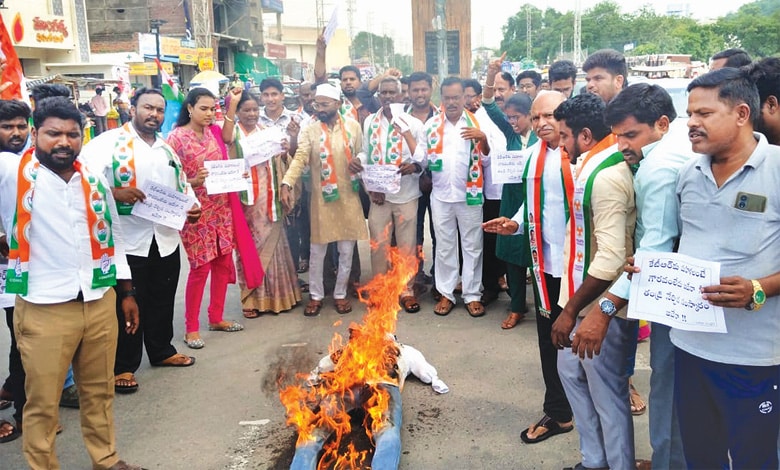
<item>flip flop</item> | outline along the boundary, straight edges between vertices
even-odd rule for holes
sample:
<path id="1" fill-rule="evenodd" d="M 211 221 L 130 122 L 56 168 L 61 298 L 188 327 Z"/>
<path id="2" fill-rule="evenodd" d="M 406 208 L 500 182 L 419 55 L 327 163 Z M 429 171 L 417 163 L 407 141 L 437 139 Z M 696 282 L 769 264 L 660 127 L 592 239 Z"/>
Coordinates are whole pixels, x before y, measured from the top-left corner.
<path id="1" fill-rule="evenodd" d="M 536 424 L 535 427 L 543 427 L 548 430 L 540 435 L 534 438 L 529 437 L 528 435 L 530 427 L 521 432 L 521 438 L 523 442 L 530 444 L 541 442 L 556 435 L 570 432 L 574 429 L 574 425 L 562 426 L 556 421 L 545 414 Z"/>
<path id="2" fill-rule="evenodd" d="M 255 309 L 244 309 L 243 311 L 242 309 L 243 316 L 248 319 L 253 319 L 258 318 L 261 314 L 259 310 Z"/>
<path id="3" fill-rule="evenodd" d="M 159 367 L 188 367 L 194 365 L 195 361 L 195 358 L 191 356 L 186 356 L 182 354 L 178 353 L 162 361 L 152 364 L 152 366 Z"/>
<path id="4" fill-rule="evenodd" d="M 11 433 L 7 435 L 0 438 L 0 443 L 10 442 L 20 437 L 22 433 L 20 429 L 9 422 L 4 420 L 0 420 L 0 430 L 8 425 L 11 429 Z"/>
<path id="5" fill-rule="evenodd" d="M 129 394 L 134 393 L 138 390 L 139 386 L 135 379 L 134 374 L 130 372 L 119 374 L 115 377 L 115 392 L 122 394 Z"/>
<path id="6" fill-rule="evenodd" d="M 646 404 L 639 393 L 635 388 L 633 384 L 630 384 L 629 397 L 631 412 L 632 416 L 639 416 L 645 413 L 647 409 L 647 405 Z"/>

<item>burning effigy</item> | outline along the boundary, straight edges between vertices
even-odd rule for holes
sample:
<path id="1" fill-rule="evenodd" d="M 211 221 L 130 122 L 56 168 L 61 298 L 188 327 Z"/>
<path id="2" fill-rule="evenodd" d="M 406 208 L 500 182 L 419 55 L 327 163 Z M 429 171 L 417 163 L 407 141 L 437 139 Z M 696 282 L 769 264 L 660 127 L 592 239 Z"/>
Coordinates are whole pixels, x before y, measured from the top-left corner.
<path id="1" fill-rule="evenodd" d="M 426 361 L 422 353 L 413 347 L 399 343 L 394 335 L 399 307 L 398 298 L 417 269 L 417 259 L 412 256 L 404 256 L 394 249 L 390 253 L 391 269 L 385 274 L 378 275 L 368 283 L 361 294 L 361 301 L 367 305 L 367 312 L 360 324 L 350 323 L 348 342 L 336 332 L 329 348 L 330 354 L 322 358 L 317 367 L 307 376 L 302 374 L 303 384 L 295 386 L 288 386 L 280 391 L 280 398 L 287 411 L 287 424 L 296 428 L 298 436 L 291 469 L 356 469 L 369 467 L 375 470 L 397 469 L 401 452 L 400 434 L 402 414 L 401 393 L 406 377 L 411 373 L 425 383 L 430 384 L 436 393 L 448 393 L 448 386 L 439 379 L 436 369 Z M 361 407 L 365 412 L 365 419 L 362 424 L 374 447 L 373 458 L 368 462 L 368 452 L 341 441 L 353 431 L 350 411 Z"/>

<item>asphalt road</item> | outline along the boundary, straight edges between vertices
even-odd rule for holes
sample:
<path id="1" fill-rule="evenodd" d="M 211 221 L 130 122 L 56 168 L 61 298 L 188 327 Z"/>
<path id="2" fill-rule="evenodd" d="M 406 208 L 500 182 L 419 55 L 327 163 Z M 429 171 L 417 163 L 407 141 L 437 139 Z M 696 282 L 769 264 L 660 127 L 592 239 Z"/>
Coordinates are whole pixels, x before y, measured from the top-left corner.
<path id="1" fill-rule="evenodd" d="M 355 301 L 353 313 L 338 316 L 329 297 L 319 318 L 304 318 L 301 306 L 287 313 L 247 320 L 242 317 L 237 285 L 229 287 L 226 318 L 243 322 L 245 331 L 233 333 L 203 331 L 205 349 L 191 351 L 182 343 L 185 268 L 180 278 L 175 321 L 175 347 L 198 358 L 191 368 L 152 368 L 145 360 L 137 375 L 140 388 L 136 394 L 116 397 L 115 410 L 118 449 L 122 458 L 150 469 L 288 469 L 296 434 L 287 427 L 276 384 L 280 374 L 310 371 L 326 351 L 334 332 L 344 335 L 349 322 L 360 322 L 366 308 Z M 432 299 L 427 293 L 421 297 L 422 312 L 415 314 L 399 313 L 397 335 L 400 341 L 419 348 L 450 388 L 449 394 L 436 395 L 430 387 L 410 377 L 403 392 L 403 409 L 401 469 L 559 469 L 580 462 L 577 430 L 534 445 L 523 444 L 519 437 L 522 430 L 540 418 L 543 392 L 534 318 L 530 316 L 511 331 L 499 328 L 509 304 L 506 294 L 489 306 L 486 317 L 470 318 L 461 301 L 448 317 L 434 316 Z M 91 465 L 80 435 L 78 410 L 60 408 L 60 420 L 66 430 L 57 438 L 57 449 L 62 469 L 90 469 Z M 23 469 L 22 439 L 0 445 L 0 469 Z M 634 382 L 646 399 L 649 378 L 649 345 L 639 344 Z M 637 458 L 650 458 L 647 414 L 634 418 Z M 0 376 L 7 372 L 8 332 L 0 332 Z M 370 273 L 368 244 L 360 243 L 363 273 Z M 200 325 L 206 325 L 205 296 Z M 10 419 L 11 409 L 0 412 L 0 417 Z"/>

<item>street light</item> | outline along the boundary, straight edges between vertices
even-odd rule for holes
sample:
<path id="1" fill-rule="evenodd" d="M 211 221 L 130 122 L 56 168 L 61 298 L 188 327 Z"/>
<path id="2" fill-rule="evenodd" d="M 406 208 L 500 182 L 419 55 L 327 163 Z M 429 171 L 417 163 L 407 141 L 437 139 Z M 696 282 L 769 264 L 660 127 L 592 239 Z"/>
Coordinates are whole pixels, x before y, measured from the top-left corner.
<path id="1" fill-rule="evenodd" d="M 157 75 L 158 80 L 157 87 L 162 87 L 161 63 L 160 38 L 160 27 L 168 22 L 166 20 L 156 19 L 150 19 L 150 33 L 155 34 L 156 48 L 156 58 L 160 65 L 158 66 Z"/>

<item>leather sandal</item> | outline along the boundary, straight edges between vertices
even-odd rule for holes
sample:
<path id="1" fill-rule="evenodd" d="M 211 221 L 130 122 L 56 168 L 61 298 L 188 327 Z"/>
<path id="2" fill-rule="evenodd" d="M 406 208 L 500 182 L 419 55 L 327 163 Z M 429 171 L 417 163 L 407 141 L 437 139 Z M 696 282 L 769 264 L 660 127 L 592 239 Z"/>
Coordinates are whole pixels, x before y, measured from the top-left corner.
<path id="1" fill-rule="evenodd" d="M 352 308 L 350 300 L 345 298 L 346 299 L 335 299 L 335 302 L 334 302 L 337 313 L 342 314 L 350 313 L 352 310 Z"/>
<path id="2" fill-rule="evenodd" d="M 436 315 L 445 316 L 451 312 L 454 307 L 454 303 L 446 297 L 442 296 L 440 300 L 437 303 L 434 308 L 434 312 Z"/>
<path id="3" fill-rule="evenodd" d="M 420 305 L 415 297 L 411 295 L 401 297 L 400 302 L 401 305 L 407 313 L 416 313 L 420 311 Z"/>
<path id="4" fill-rule="evenodd" d="M 471 317 L 479 317 L 484 316 L 486 312 L 483 304 L 479 301 L 474 301 L 466 303 L 466 308 L 468 312 Z"/>
<path id="5" fill-rule="evenodd" d="M 304 316 L 311 317 L 318 316 L 322 307 L 322 301 L 318 300 L 310 299 L 304 310 Z"/>
<path id="6" fill-rule="evenodd" d="M 501 327 L 503 329 L 511 329 L 515 327 L 518 323 L 524 319 L 524 314 L 522 313 L 510 312 L 507 318 L 502 322 Z"/>

